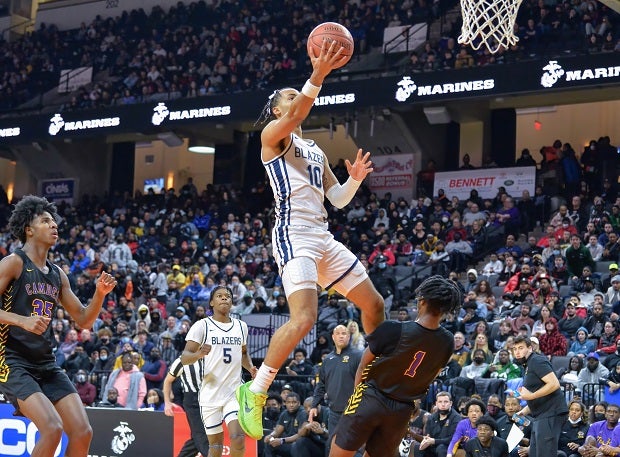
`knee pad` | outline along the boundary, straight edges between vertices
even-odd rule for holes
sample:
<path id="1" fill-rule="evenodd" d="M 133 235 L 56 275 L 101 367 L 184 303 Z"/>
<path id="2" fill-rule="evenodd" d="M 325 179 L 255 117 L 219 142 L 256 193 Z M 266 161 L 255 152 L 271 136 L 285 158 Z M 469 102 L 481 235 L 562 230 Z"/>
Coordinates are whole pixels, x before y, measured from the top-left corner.
<path id="1" fill-rule="evenodd" d="M 296 257 L 289 261 L 285 266 L 282 273 L 282 283 L 287 296 L 298 290 L 307 289 L 316 289 L 318 280 L 318 273 L 316 263 L 311 259 L 307 257 Z"/>

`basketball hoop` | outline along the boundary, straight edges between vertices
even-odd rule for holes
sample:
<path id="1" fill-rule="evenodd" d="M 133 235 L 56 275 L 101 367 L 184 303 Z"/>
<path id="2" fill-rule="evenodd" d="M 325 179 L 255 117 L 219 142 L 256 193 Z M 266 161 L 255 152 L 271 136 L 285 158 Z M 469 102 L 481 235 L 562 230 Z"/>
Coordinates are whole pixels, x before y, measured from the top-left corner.
<path id="1" fill-rule="evenodd" d="M 517 43 L 519 39 L 514 34 L 514 26 L 518 10 L 522 0 L 460 0 L 463 22 L 461 34 L 458 38 L 458 43 L 470 45 L 476 51 L 484 44 L 490 52 L 494 54 L 502 48 L 506 49 Z"/>

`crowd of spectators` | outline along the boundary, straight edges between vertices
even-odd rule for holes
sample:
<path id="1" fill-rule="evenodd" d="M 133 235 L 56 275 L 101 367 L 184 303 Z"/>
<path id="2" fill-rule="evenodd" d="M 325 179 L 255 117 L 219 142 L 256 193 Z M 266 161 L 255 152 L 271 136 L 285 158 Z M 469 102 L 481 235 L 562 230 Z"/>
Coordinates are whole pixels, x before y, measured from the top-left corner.
<path id="1" fill-rule="evenodd" d="M 601 396 L 585 386 L 620 387 L 620 378 L 609 377 L 609 371 L 620 358 L 620 256 L 620 201 L 617 178 L 618 155 L 608 158 L 606 150 L 616 150 L 607 136 L 594 141 L 579 155 L 560 141 L 541 149 L 541 165 L 525 150 L 515 165 L 539 165 L 536 195 L 510 195 L 501 187 L 494 198 L 481 198 L 474 189 L 464 202 L 441 191 L 426 194 L 424 185 L 412 201 L 376 194 L 363 184 L 351 203 L 341 210 L 327 206 L 331 232 L 357 255 L 393 312 L 390 316 L 403 320 L 416 318 L 415 297 L 410 294 L 418 279 L 432 273 L 446 274 L 462 285 L 465 298 L 460 314 L 447 316 L 442 325 L 455 333 L 454 357 L 439 380 L 453 393 L 455 402 L 476 393 L 475 378 L 489 378 L 507 382 L 520 379 L 520 370 L 511 360 L 511 339 L 519 333 L 534 338 L 537 350 L 553 359 L 565 357 L 565 368 L 559 375 L 570 396 L 578 393 L 588 406 Z M 190 178 L 181 188 L 130 195 L 85 196 L 75 205 L 60 203 L 59 243 L 50 251 L 50 260 L 63 267 L 77 296 L 84 301 L 92 296 L 95 278 L 104 269 L 115 276 L 119 285 L 108 297 L 93 329 L 79 329 L 60 308 L 52 320 L 57 362 L 74 378 L 84 404 L 161 410 L 160 390 L 167 368 L 183 348 L 190 325 L 208 314 L 208 297 L 215 284 L 226 284 L 233 289 L 235 314 L 288 314 L 288 307 L 271 251 L 272 194 L 262 181 L 245 194 L 237 187 L 208 185 L 199 191 Z M 328 333 L 338 324 L 346 324 L 355 345 L 361 349 L 366 343 L 356 308 L 332 291 L 319 291 L 319 340 L 315 351 L 296 350 L 295 359 L 281 368 L 281 380 L 303 397 L 312 389 L 295 371 L 303 365 L 307 379 L 330 347 Z M 0 237 L 0 252 L 6 256 L 20 245 L 4 229 Z M 577 184 L 565 179 L 567 160 L 577 162 Z M 5 226 L 10 206 L 0 188 L 1 225 Z M 564 185 L 551 194 L 542 190 L 550 176 Z M 340 181 L 348 176 L 342 162 L 332 168 Z M 431 163 L 420 173 L 427 179 L 435 167 Z M 404 282 L 395 280 L 396 271 L 407 271 Z M 462 170 L 473 169 L 467 157 L 463 157 Z M 559 202 L 554 207 L 549 195 Z"/>
<path id="2" fill-rule="evenodd" d="M 77 30 L 60 31 L 52 24 L 43 24 L 35 32 L 14 42 L 0 42 L 0 88 L 4 89 L 0 108 L 11 108 L 57 83 L 60 69 L 91 65 L 95 72 L 108 70 L 108 78 L 89 89 L 81 89 L 64 109 L 79 109 L 221 93 L 236 93 L 274 85 L 307 73 L 310 64 L 306 51 L 305 38 L 318 23 L 333 20 L 347 26 L 353 35 L 358 56 L 382 44 L 384 27 L 430 20 L 435 8 L 423 2 L 399 2 L 383 0 L 376 2 L 350 2 L 343 7 L 336 1 L 304 3 L 283 0 L 275 2 L 237 2 L 222 0 L 209 2 L 178 3 L 166 10 L 157 5 L 148 13 L 141 9 L 123 12 L 119 17 L 87 19 Z"/>
<path id="3" fill-rule="evenodd" d="M 142 9 L 125 11 L 119 16 L 85 21 L 78 29 L 61 31 L 53 24 L 41 24 L 37 30 L 15 41 L 0 41 L 0 109 L 14 108 L 58 84 L 60 70 L 81 67 L 93 67 L 95 74 L 107 70 L 107 78 L 76 91 L 62 109 L 72 110 L 147 102 L 224 93 L 236 93 L 271 87 L 307 74 L 309 66 L 304 40 L 315 25 L 328 20 L 344 24 L 354 36 L 357 57 L 382 45 L 384 28 L 437 20 L 454 2 L 395 1 L 391 0 L 348 2 L 343 6 L 334 1 L 303 3 L 283 0 L 267 7 L 263 2 L 236 2 L 222 0 L 211 2 L 178 3 L 166 10 L 156 5 L 148 14 Z M 549 3 L 528 1 L 521 6 L 516 25 L 520 39 L 512 48 L 493 55 L 484 47 L 477 53 L 455 43 L 461 24 L 455 24 L 438 43 L 426 43 L 422 49 L 413 53 L 405 69 L 412 72 L 468 67 L 515 61 L 546 52 L 594 53 L 620 51 L 620 16 L 598 1 Z"/>

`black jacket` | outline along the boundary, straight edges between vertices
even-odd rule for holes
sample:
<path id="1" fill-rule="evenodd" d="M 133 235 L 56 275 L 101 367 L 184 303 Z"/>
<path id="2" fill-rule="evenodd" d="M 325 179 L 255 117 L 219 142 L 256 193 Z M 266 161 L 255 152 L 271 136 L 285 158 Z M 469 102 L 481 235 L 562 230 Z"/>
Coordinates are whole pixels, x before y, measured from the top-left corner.
<path id="1" fill-rule="evenodd" d="M 427 421 L 425 429 L 425 434 L 435 439 L 435 446 L 442 444 L 448 446 L 453 436 L 459 421 L 462 420 L 462 416 L 458 412 L 453 409 L 452 408 L 445 422 L 440 422 L 439 413 L 437 412 L 433 413 Z"/>

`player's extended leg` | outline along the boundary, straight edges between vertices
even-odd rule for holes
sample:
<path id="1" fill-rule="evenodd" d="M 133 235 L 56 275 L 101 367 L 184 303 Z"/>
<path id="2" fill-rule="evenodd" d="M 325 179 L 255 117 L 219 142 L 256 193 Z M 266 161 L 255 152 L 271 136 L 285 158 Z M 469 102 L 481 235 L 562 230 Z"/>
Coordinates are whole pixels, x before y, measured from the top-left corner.
<path id="1" fill-rule="evenodd" d="M 287 297 L 290 311 L 290 320 L 277 330 L 272 337 L 265 359 L 254 380 L 240 386 L 237 390 L 236 396 L 240 406 L 238 419 L 241 426 L 248 436 L 254 439 L 261 439 L 263 434 L 262 419 L 263 409 L 266 399 L 266 393 L 279 369 L 290 354 L 316 322 L 318 310 L 318 299 L 316 289 L 316 281 L 303 281 L 304 286 L 293 292 Z M 311 260 L 305 258 L 305 261 L 312 262 L 309 267 L 317 268 Z M 287 278 L 283 278 L 285 285 Z"/>
<path id="2" fill-rule="evenodd" d="M 282 366 L 291 353 L 303 338 L 312 328 L 316 322 L 318 310 L 318 298 L 315 286 L 313 289 L 302 289 L 294 292 L 288 297 L 288 301 L 290 312 L 290 320 L 277 330 L 272 337 L 264 361 L 265 365 L 278 368 Z"/>
<path id="3" fill-rule="evenodd" d="M 54 406 L 46 396 L 40 391 L 29 396 L 24 400 L 18 400 L 18 404 L 20 412 L 31 420 L 38 428 L 40 435 L 31 453 L 31 457 L 46 457 L 54 454 L 58 445 L 60 442 L 63 430 L 63 423 L 59 414 L 54 408 Z"/>
<path id="4" fill-rule="evenodd" d="M 64 430 L 68 437 L 68 445 L 65 453 L 65 457 L 87 457 L 93 433 L 88 417 L 78 394 L 74 393 L 66 396 L 61 399 L 54 405 L 62 420 Z"/>
<path id="5" fill-rule="evenodd" d="M 364 333 L 369 334 L 373 332 L 375 328 L 385 320 L 384 302 L 382 297 L 377 291 L 369 278 L 367 278 L 352 289 L 345 297 L 354 303 L 362 312 L 361 316 Z"/>

